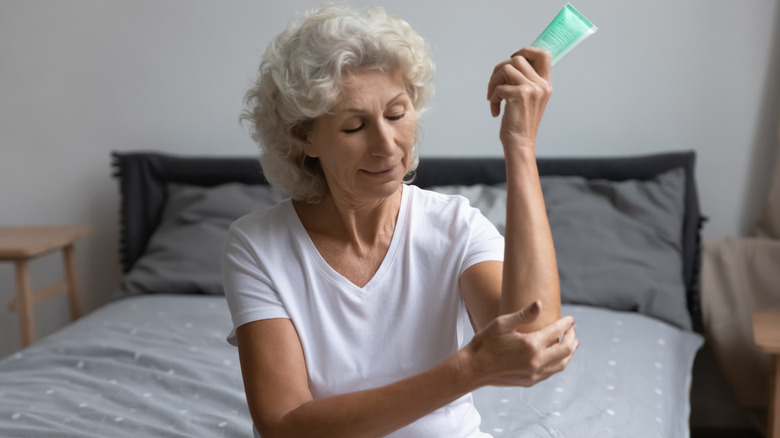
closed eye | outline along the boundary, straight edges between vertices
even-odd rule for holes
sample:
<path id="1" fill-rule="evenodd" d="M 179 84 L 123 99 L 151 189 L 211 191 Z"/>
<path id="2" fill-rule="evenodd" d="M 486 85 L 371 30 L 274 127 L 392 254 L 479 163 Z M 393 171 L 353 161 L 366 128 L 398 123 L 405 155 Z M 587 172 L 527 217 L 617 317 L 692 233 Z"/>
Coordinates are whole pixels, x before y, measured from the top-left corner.
<path id="1" fill-rule="evenodd" d="M 362 122 L 361 125 L 355 128 L 351 129 L 344 129 L 343 132 L 349 134 L 355 133 L 361 130 L 366 125 Z M 405 113 L 401 113 L 401 114 L 393 116 L 386 116 L 386 120 L 387 119 L 391 121 L 396 121 L 400 120 L 405 117 Z"/>
<path id="2" fill-rule="evenodd" d="M 356 128 L 352 129 L 344 129 L 343 132 L 348 134 L 355 133 L 361 130 L 364 126 L 364 124 L 362 124 Z"/>

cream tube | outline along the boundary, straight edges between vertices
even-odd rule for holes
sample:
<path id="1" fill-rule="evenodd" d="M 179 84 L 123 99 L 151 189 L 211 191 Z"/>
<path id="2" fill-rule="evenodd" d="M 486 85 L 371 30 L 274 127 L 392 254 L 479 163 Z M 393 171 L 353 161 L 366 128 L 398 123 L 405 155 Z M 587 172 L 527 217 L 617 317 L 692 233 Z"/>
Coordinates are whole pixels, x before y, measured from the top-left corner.
<path id="1" fill-rule="evenodd" d="M 566 4 L 565 6 L 542 32 L 531 45 L 551 52 L 553 66 L 574 48 L 589 36 L 596 32 L 598 28 L 594 25 L 570 4 Z"/>

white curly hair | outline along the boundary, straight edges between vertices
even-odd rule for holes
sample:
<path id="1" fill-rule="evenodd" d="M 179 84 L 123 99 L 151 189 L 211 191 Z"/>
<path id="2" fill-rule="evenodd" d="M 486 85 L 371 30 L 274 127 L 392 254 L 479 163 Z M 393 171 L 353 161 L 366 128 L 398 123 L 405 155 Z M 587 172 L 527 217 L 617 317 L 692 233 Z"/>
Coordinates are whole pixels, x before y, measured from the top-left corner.
<path id="1" fill-rule="evenodd" d="M 342 79 L 347 74 L 361 70 L 378 70 L 386 72 L 397 69 L 402 73 L 408 94 L 417 113 L 422 113 L 433 92 L 433 65 L 428 47 L 422 38 L 404 20 L 390 15 L 383 8 L 373 8 L 361 13 L 344 6 L 327 5 L 305 17 L 301 24 L 292 23 L 269 43 L 260 64 L 258 77 L 244 97 L 245 108 L 240 117 L 242 122 L 248 122 L 252 138 L 261 148 L 260 160 L 266 180 L 288 192 L 293 199 L 316 203 L 327 193 L 328 187 L 318 159 L 306 156 L 301 142 L 295 134 L 296 130 L 312 128 L 315 119 L 329 111 L 339 101 Z M 412 175 L 419 162 L 416 144 L 407 174 Z"/>

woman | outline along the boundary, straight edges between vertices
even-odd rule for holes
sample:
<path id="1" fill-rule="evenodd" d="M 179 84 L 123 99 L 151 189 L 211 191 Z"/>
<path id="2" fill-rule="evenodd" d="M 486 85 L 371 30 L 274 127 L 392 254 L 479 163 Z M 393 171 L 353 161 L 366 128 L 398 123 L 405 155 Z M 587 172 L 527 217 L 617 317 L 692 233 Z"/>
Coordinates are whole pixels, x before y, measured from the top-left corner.
<path id="1" fill-rule="evenodd" d="M 484 437 L 469 392 L 485 385 L 530 386 L 564 369 L 578 346 L 571 317 L 561 318 L 556 262 L 536 168 L 534 141 L 550 91 L 550 55 L 537 49 L 525 48 L 497 66 L 487 85 L 492 116 L 498 116 L 505 102 L 500 133 L 507 163 L 508 191 L 506 242 L 483 216 L 462 198 L 441 195 L 404 184 L 405 177 L 417 167 L 417 119 L 431 93 L 432 66 L 425 43 L 405 22 L 376 8 L 361 15 L 342 7 L 328 6 L 309 16 L 300 26 L 291 26 L 267 47 L 256 86 L 247 93 L 245 119 L 251 122 L 262 151 L 261 162 L 268 181 L 288 191 L 292 198 L 264 211 L 245 216 L 231 226 L 223 257 L 225 289 L 235 328 L 227 340 L 238 346 L 247 399 L 255 427 L 263 437 Z M 477 334 L 468 345 L 459 350 L 462 323 L 470 320 Z"/>

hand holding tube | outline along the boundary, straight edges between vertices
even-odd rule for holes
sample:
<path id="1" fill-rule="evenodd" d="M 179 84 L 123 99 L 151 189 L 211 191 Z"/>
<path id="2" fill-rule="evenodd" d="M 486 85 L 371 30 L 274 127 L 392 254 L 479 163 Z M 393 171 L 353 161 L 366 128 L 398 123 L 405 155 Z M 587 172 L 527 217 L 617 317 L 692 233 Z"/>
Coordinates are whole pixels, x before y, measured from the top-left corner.
<path id="1" fill-rule="evenodd" d="M 526 47 L 513 54 L 509 60 L 504 61 L 496 66 L 489 81 L 487 98 L 490 102 L 491 113 L 495 118 L 500 114 L 502 101 L 506 102 L 500 132 L 500 138 L 505 149 L 516 147 L 529 147 L 533 149 L 541 120 L 547 103 L 552 93 L 552 85 L 550 80 L 551 58 L 547 51 L 533 47 Z"/>

